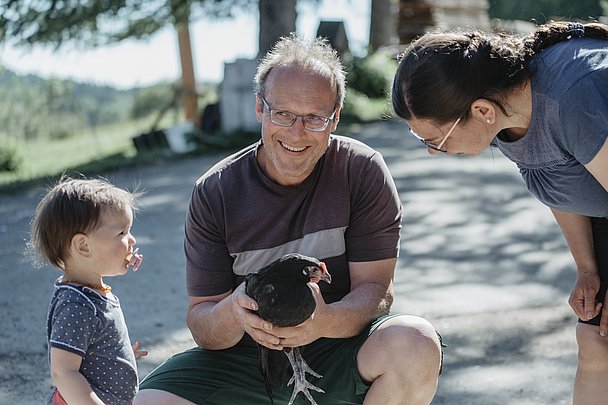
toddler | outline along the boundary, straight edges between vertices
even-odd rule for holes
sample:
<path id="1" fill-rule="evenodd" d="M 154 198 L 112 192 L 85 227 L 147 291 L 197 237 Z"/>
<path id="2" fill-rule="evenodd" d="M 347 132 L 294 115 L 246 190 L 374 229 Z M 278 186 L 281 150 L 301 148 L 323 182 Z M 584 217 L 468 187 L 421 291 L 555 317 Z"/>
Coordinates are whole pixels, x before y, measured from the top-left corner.
<path id="1" fill-rule="evenodd" d="M 111 291 L 111 287 L 104 283 L 103 277 L 123 275 L 131 268 L 136 272 L 144 258 L 132 249 L 136 242 L 131 232 L 137 194 L 123 190 L 102 179 L 75 179 L 63 177 L 38 204 L 32 224 L 31 246 L 39 256 L 64 272 L 55 283 L 47 320 L 47 333 L 51 376 L 56 387 L 49 398 L 49 404 L 130 404 L 138 389 L 137 359 L 148 353 L 139 349 L 139 342 L 131 345 L 119 300 Z"/>

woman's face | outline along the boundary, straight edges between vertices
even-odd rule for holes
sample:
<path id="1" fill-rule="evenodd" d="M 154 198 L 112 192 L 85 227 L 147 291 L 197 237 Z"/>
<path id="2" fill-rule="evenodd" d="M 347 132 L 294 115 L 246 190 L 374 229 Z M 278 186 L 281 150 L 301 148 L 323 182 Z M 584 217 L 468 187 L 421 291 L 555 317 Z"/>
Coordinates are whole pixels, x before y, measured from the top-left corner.
<path id="1" fill-rule="evenodd" d="M 477 156 L 489 146 L 494 136 L 488 125 L 473 118 L 466 121 L 464 117 L 457 122 L 455 121 L 440 125 L 429 119 L 422 119 L 412 118 L 407 121 L 412 132 L 420 138 L 423 139 L 425 144 L 431 144 L 427 146 L 429 154 L 436 154 L 443 153 L 435 148 L 439 148 L 443 150 L 448 154 L 466 155 Z"/>

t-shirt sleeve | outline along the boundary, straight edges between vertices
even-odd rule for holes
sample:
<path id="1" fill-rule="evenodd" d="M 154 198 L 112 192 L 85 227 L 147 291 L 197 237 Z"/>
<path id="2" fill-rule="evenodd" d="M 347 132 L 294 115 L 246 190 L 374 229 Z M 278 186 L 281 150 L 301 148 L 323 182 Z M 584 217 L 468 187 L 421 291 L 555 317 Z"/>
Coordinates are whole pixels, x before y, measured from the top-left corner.
<path id="1" fill-rule="evenodd" d="M 49 344 L 50 346 L 71 352 L 84 357 L 95 335 L 96 325 L 96 310 L 92 304 L 83 299 L 79 299 L 76 295 L 56 304 L 52 314 Z"/>
<path id="2" fill-rule="evenodd" d="M 233 260 L 228 251 L 225 239 L 217 224 L 223 220 L 218 218 L 219 212 L 211 209 L 211 203 L 207 197 L 208 193 L 213 195 L 211 191 L 205 190 L 202 183 L 197 183 L 191 197 L 186 220 L 184 246 L 186 262 L 187 293 L 191 296 L 209 296 L 222 294 L 232 289 L 233 285 L 233 274 L 232 270 Z"/>
<path id="3" fill-rule="evenodd" d="M 604 71 L 597 71 L 584 77 L 569 89 L 560 102 L 560 118 L 562 129 L 563 143 L 568 152 L 578 161 L 583 164 L 589 163 L 597 154 L 605 142 L 608 136 L 608 74 Z"/>
<path id="4" fill-rule="evenodd" d="M 350 222 L 346 232 L 347 259 L 353 262 L 374 261 L 398 257 L 402 210 L 400 199 L 392 177 L 386 164 L 379 153 L 374 153 L 361 168 L 361 173 L 354 173 L 357 177 L 354 198 L 351 202 L 352 208 Z"/>

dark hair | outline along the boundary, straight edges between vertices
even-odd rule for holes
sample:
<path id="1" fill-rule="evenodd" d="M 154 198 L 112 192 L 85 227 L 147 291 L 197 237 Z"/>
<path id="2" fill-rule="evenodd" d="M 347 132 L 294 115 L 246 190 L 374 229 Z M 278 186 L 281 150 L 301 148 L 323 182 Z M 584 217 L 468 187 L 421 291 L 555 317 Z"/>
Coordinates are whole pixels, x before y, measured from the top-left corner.
<path id="1" fill-rule="evenodd" d="M 56 267 L 63 268 L 66 260 L 69 256 L 69 245 L 74 235 L 89 232 L 98 226 L 102 209 L 110 208 L 120 211 L 137 210 L 136 199 L 140 194 L 126 191 L 111 184 L 106 179 L 73 179 L 63 175 L 58 182 L 45 196 L 38 205 L 31 226 L 31 237 L 29 248 Z"/>
<path id="2" fill-rule="evenodd" d="M 588 37 L 608 39 L 608 26 L 598 23 L 586 23 L 552 22 L 541 26 L 532 34 L 524 38 L 506 34 L 484 33 L 478 31 L 460 32 L 434 32 L 428 33 L 415 40 L 400 58 L 400 62 L 393 82 L 391 99 L 394 111 L 400 118 L 409 119 L 413 117 L 432 119 L 443 124 L 463 116 L 465 120 L 473 100 L 483 98 L 495 102 L 506 115 L 505 102 L 507 94 L 512 90 L 524 84 L 531 75 L 529 64 L 533 57 L 544 49 L 559 42 L 572 38 Z"/>

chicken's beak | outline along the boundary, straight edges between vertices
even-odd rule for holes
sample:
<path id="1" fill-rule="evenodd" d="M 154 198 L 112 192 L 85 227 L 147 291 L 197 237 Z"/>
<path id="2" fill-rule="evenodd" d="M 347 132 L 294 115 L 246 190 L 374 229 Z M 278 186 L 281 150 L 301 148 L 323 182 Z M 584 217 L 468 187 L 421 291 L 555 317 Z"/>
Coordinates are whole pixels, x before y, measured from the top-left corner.
<path id="1" fill-rule="evenodd" d="M 328 283 L 329 284 L 331 284 L 331 276 L 327 269 L 325 264 L 324 262 L 320 262 L 320 267 L 322 271 L 322 272 L 320 276 L 320 280 L 322 280 Z"/>
<path id="2" fill-rule="evenodd" d="M 331 282 L 331 276 L 327 270 L 325 265 L 322 261 L 318 266 L 316 265 L 312 266 L 308 266 L 307 269 L 311 282 L 316 283 L 322 280 L 330 284 Z"/>

